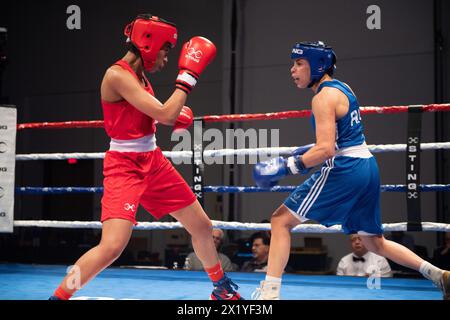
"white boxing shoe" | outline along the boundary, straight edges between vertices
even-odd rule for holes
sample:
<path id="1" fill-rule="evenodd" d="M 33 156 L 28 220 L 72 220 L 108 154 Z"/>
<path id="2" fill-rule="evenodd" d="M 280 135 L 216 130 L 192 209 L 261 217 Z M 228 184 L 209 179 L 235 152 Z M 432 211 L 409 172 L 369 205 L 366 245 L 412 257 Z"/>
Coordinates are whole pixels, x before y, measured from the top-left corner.
<path id="1" fill-rule="evenodd" d="M 260 283 L 260 287 L 255 290 L 252 295 L 252 299 L 255 300 L 280 300 L 280 295 L 281 283 L 269 282 L 265 281 L 261 281 Z"/>

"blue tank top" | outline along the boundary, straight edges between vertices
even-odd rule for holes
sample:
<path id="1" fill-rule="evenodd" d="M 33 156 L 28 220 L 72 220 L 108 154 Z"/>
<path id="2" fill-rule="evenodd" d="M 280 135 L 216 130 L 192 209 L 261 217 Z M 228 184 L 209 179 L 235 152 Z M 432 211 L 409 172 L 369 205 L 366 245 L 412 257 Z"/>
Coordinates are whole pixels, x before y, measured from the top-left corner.
<path id="1" fill-rule="evenodd" d="M 361 145 L 366 141 L 363 132 L 363 126 L 360 113 L 359 105 L 355 96 L 347 85 L 338 80 L 334 79 L 332 81 L 322 82 L 317 91 L 318 94 L 323 87 L 332 87 L 338 89 L 346 95 L 349 101 L 349 109 L 346 115 L 337 121 L 336 122 L 336 149 L 340 149 L 352 146 Z M 314 130 L 315 132 L 315 119 L 313 113 L 311 119 Z"/>

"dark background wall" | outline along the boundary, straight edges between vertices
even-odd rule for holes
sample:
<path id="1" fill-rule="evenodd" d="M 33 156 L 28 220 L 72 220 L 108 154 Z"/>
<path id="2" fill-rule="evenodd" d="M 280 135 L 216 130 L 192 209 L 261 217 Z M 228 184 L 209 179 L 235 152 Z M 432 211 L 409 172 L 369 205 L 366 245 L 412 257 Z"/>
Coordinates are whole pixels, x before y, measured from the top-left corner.
<path id="1" fill-rule="evenodd" d="M 404 0 L 371 2 L 362 0 L 312 2 L 308 1 L 228 0 L 217 1 L 195 0 L 195 4 L 172 0 L 150 2 L 136 0 L 127 2 L 95 1 L 16 1 L 1 5 L 0 25 L 8 28 L 7 56 L 9 61 L 3 79 L 3 95 L 8 98 L 8 102 L 17 106 L 19 123 L 29 122 L 102 119 L 98 89 L 105 69 L 125 54 L 123 28 L 137 13 L 150 12 L 176 23 L 179 31 L 179 43 L 171 53 L 168 67 L 163 72 L 149 76 L 157 96 L 163 102 L 171 94 L 177 72 L 177 61 L 181 44 L 197 34 L 213 40 L 219 50 L 216 59 L 206 70 L 188 101 L 196 115 L 281 111 L 309 108 L 312 92 L 296 90 L 289 76 L 290 49 L 294 43 L 304 40 L 323 40 L 334 48 L 338 57 L 337 78 L 351 84 L 362 106 L 423 104 L 450 101 L 449 75 L 450 7 L 448 1 Z M 39 161 L 17 163 L 17 186 L 100 186 L 102 182 L 102 162 L 98 160 L 82 160 L 73 166 L 65 162 Z M 100 215 L 100 195 L 67 196 L 16 196 L 15 219 L 96 220 Z M 102 152 L 108 148 L 108 138 L 102 129 L 74 129 L 56 131 L 38 130 L 18 132 L 17 153 L 54 152 Z M 288 194 L 257 194 L 235 195 L 206 194 L 205 208 L 212 219 L 257 222 L 267 219 Z M 405 143 L 407 119 L 405 114 L 364 116 L 367 144 Z M 252 122 L 235 125 L 244 129 L 255 128 L 280 129 L 280 146 L 295 146 L 312 142 L 313 137 L 308 119 L 282 121 Z M 423 152 L 422 183 L 450 183 L 447 152 Z M 229 184 L 231 174 L 236 185 L 252 185 L 250 165 L 206 167 L 206 185 Z M 172 242 L 188 242 L 185 231 L 162 232 L 135 232 L 135 245 L 164 255 L 164 249 Z M 403 152 L 377 154 L 380 167 L 382 184 L 404 184 L 405 160 Z M 449 115 L 424 114 L 423 123 L 423 142 L 449 141 Z M 439 200 L 434 192 L 423 194 L 423 221 L 448 221 L 448 194 L 442 194 Z M 406 221 L 405 195 L 401 193 L 382 193 L 383 223 Z M 32 231 L 16 230 L 14 236 L 17 240 L 53 238 L 62 243 L 69 233 L 74 240 L 89 243 L 92 233 L 77 231 Z M 335 264 L 348 250 L 345 235 L 322 235 Z M 67 7 L 73 3 L 81 7 L 81 30 L 66 29 Z M 381 9 L 381 30 L 370 30 L 366 27 L 367 7 L 376 3 Z M 412 233 L 418 243 L 427 247 L 429 253 L 440 242 L 436 233 Z M 170 141 L 171 128 L 158 126 L 158 143 L 163 150 L 170 150 L 176 142 Z M 442 55 L 437 58 L 435 40 L 436 28 L 442 30 Z M 189 183 L 192 168 L 187 164 L 177 167 Z M 282 182 L 288 185 L 297 184 L 304 178 L 294 177 Z M 247 232 L 234 232 L 228 234 L 233 239 L 248 236 Z M 303 236 L 296 234 L 293 246 L 303 246 Z M 153 220 L 146 212 L 139 212 L 138 219 L 142 221 Z M 236 31 L 236 50 L 233 50 L 233 26 Z M 221 130 L 230 125 L 213 125 Z M 435 172 L 443 162 L 444 171 Z"/>

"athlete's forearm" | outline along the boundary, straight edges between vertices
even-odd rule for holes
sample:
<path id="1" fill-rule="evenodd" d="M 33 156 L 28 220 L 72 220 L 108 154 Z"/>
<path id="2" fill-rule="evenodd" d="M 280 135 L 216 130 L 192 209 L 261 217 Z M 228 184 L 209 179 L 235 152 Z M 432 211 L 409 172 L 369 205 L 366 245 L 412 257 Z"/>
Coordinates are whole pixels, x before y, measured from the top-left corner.
<path id="1" fill-rule="evenodd" d="M 162 105 L 162 112 L 159 119 L 156 119 L 163 124 L 171 126 L 175 123 L 176 120 L 179 115 L 182 108 L 185 105 L 187 97 L 187 94 L 181 90 L 176 89 L 166 102 Z"/>
<path id="2" fill-rule="evenodd" d="M 304 154 L 302 158 L 304 165 L 308 168 L 313 167 L 319 165 L 323 163 L 327 160 L 331 158 L 335 155 L 335 151 L 334 147 L 328 146 L 314 145 L 313 147 Z"/>

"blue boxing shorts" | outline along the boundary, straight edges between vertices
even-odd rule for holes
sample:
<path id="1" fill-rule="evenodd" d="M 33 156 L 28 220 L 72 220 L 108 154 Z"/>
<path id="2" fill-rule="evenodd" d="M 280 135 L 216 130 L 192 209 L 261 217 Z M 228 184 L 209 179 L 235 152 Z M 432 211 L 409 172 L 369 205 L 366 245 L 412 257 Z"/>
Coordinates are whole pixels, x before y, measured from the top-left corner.
<path id="1" fill-rule="evenodd" d="M 327 227 L 338 224 L 342 225 L 343 231 L 347 234 L 355 233 L 381 235 L 383 231 L 380 214 L 380 179 L 376 159 L 372 156 L 368 158 L 361 158 L 342 156 L 337 156 L 326 161 L 321 170 L 316 172 L 308 179 L 294 190 L 285 201 L 284 205 L 290 210 L 292 214 L 302 222 L 309 220 L 314 220 Z"/>

